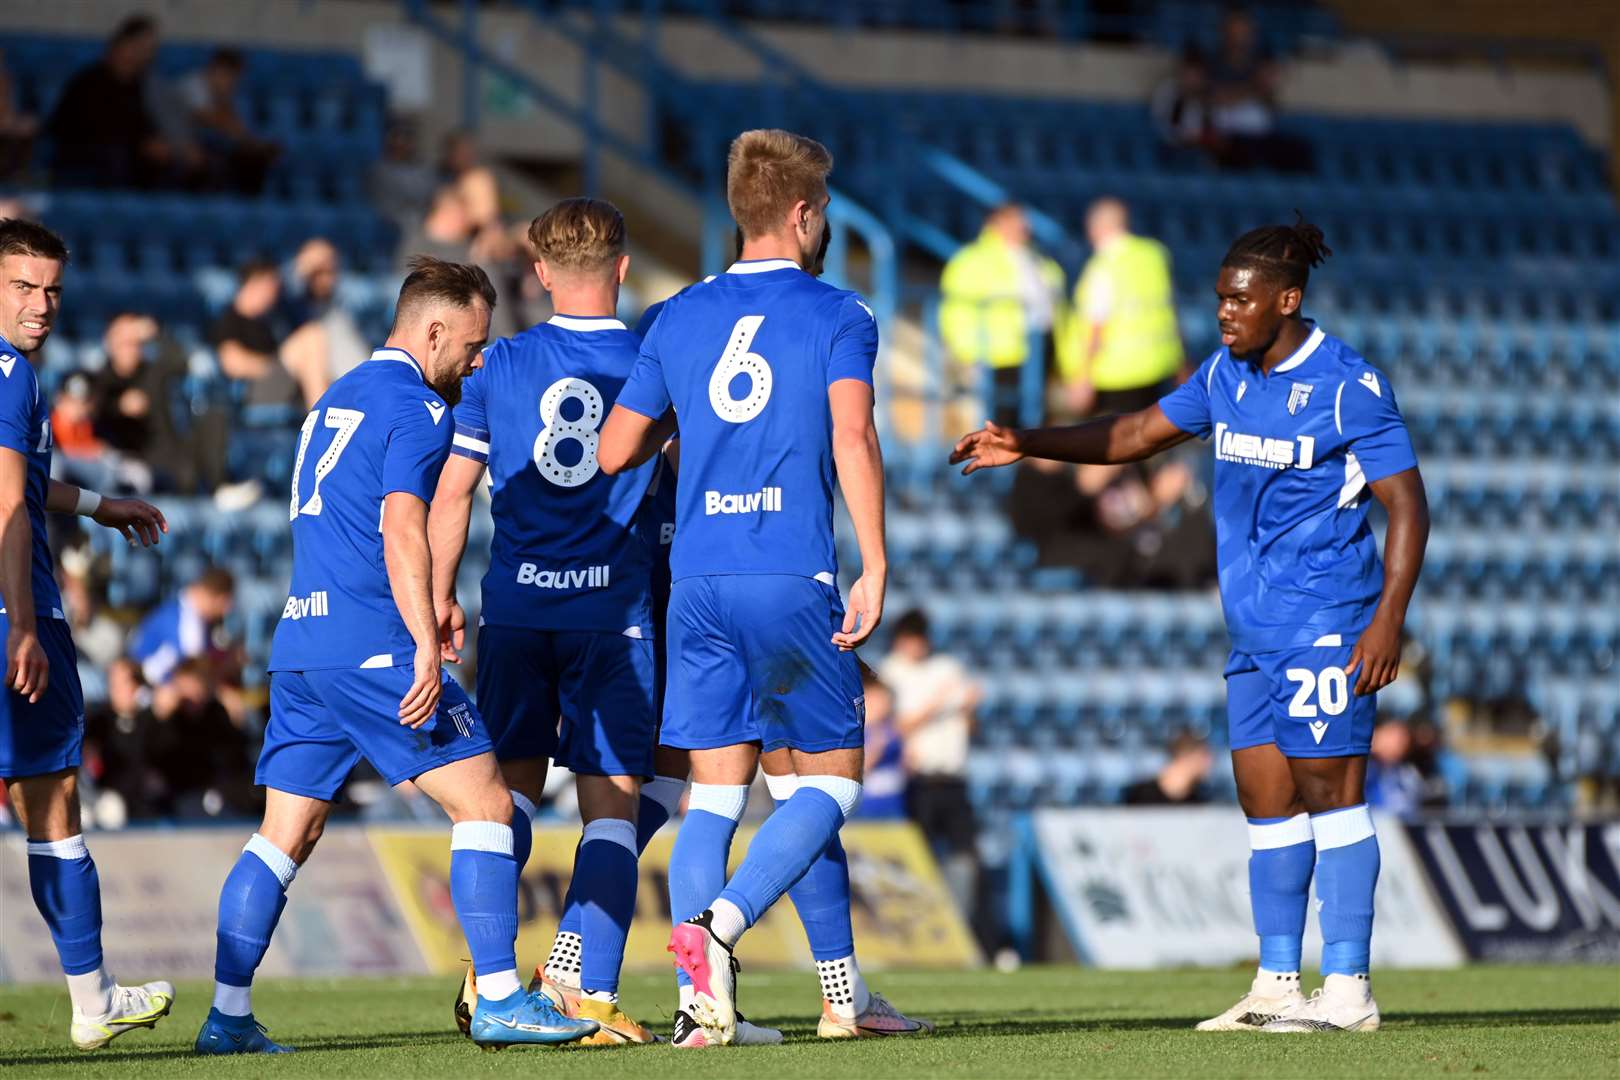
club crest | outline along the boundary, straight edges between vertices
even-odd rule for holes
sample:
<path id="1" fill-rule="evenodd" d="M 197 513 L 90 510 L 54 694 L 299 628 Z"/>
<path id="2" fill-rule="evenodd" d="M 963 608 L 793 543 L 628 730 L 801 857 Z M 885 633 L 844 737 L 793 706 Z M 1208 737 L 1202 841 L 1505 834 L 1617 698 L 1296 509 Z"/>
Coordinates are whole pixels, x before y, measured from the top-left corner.
<path id="1" fill-rule="evenodd" d="M 1313 390 L 1313 384 L 1294 382 L 1291 387 L 1290 395 L 1287 401 L 1287 409 L 1290 415 L 1295 415 L 1306 406 Z"/>

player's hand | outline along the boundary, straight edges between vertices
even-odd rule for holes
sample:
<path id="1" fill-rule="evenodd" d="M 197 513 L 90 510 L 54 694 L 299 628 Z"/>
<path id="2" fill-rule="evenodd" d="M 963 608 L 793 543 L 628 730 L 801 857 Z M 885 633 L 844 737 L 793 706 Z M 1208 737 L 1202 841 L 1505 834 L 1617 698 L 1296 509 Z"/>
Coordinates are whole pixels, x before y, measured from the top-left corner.
<path id="1" fill-rule="evenodd" d="M 867 572 L 859 578 L 851 589 L 841 631 L 833 635 L 831 640 L 842 652 L 855 649 L 870 637 L 881 621 L 886 583 L 886 574 Z"/>
<path id="2" fill-rule="evenodd" d="M 400 723 L 413 729 L 419 728 L 435 715 L 442 691 L 442 672 L 439 647 L 435 646 L 417 649 L 414 662 L 414 678 L 412 686 L 401 702 L 399 710 Z"/>
<path id="3" fill-rule="evenodd" d="M 157 507 L 138 499 L 128 498 L 103 498 L 91 520 L 105 527 L 117 529 L 132 546 L 139 542 L 142 547 L 157 546 L 161 534 L 169 532 L 165 517 Z"/>
<path id="4" fill-rule="evenodd" d="M 1355 678 L 1354 693 L 1358 696 L 1374 694 L 1396 680 L 1402 652 L 1400 628 L 1388 621 L 1376 617 L 1356 642 L 1346 669 L 1346 677 L 1360 674 Z"/>
<path id="5" fill-rule="evenodd" d="M 466 613 L 458 601 L 452 599 L 447 603 L 440 601 L 435 604 L 441 660 L 448 663 L 460 663 L 462 659 L 460 653 L 465 641 Z"/>
<path id="6" fill-rule="evenodd" d="M 1025 457 L 1017 432 L 1013 429 L 1004 428 L 987 419 L 983 429 L 970 433 L 958 441 L 948 461 L 953 465 L 967 462 L 961 474 L 969 475 L 980 469 L 1008 465 Z"/>
<path id="7" fill-rule="evenodd" d="M 49 663 L 36 634 L 13 625 L 8 633 L 6 643 L 6 687 L 26 697 L 30 703 L 37 703 L 46 691 L 49 677 Z"/>

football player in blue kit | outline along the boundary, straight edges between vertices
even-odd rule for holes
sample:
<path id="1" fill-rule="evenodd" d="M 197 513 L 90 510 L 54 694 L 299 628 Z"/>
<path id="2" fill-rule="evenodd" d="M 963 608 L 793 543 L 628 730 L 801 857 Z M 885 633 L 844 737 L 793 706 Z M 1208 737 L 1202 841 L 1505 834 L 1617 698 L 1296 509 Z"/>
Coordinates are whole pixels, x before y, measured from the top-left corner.
<path id="1" fill-rule="evenodd" d="M 694 988 L 689 1010 L 711 1043 L 730 1044 L 737 1034 L 732 946 L 824 853 L 859 800 L 864 731 L 860 679 L 852 650 L 871 635 L 881 616 L 885 577 L 881 456 L 872 414 L 877 331 L 871 312 L 857 295 L 825 284 L 806 272 L 817 256 L 824 231 L 831 157 L 820 143 L 788 132 L 759 130 L 738 135 L 728 157 L 727 200 L 744 237 L 743 258 L 712 281 L 693 286 L 666 303 L 602 432 L 599 463 L 609 473 L 635 467 L 659 451 L 658 421 L 673 404 L 680 426 L 681 464 L 668 622 L 668 678 L 661 743 L 690 752 L 694 783 L 745 792 L 761 752 L 789 747 L 799 786 L 759 830 L 742 865 L 718 895 L 703 895 L 681 884 L 692 866 L 709 865 L 730 843 L 730 831 L 703 829 L 701 815 L 689 812 L 677 838 L 670 869 L 674 928 L 669 947 Z M 834 482 L 844 493 L 862 556 L 862 574 L 851 590 L 847 611 L 838 593 L 832 523 Z"/>
<path id="2" fill-rule="evenodd" d="M 76 514 L 120 531 L 132 544 L 155 545 L 168 526 L 159 510 L 139 500 L 106 498 L 50 478 L 52 444 L 49 401 L 42 395 L 32 361 L 52 331 L 60 304 L 68 252 L 61 238 L 41 225 L 20 219 L 0 219 L 0 522 L 0 625 L 5 641 L 5 684 L 0 696 L 0 775 L 26 835 L 29 885 L 34 902 L 47 927 L 66 978 L 71 1000 L 70 1039 L 79 1050 L 97 1050 L 128 1030 L 153 1027 L 174 1005 L 174 987 L 163 980 L 130 987 L 117 984 L 104 966 L 99 878 L 82 833 L 77 778 L 81 762 L 84 710 L 75 649 L 54 575 L 46 528 L 46 513 Z"/>
<path id="3" fill-rule="evenodd" d="M 1249 821 L 1251 902 L 1260 951 L 1259 972 L 1239 1002 L 1198 1029 L 1281 1032 L 1372 1031 L 1381 1023 L 1368 976 L 1379 849 L 1363 788 L 1378 691 L 1397 677 L 1405 615 L 1421 566 L 1429 525 L 1425 494 L 1412 445 L 1388 380 L 1357 352 L 1300 313 L 1310 270 L 1330 254 L 1320 230 L 1302 220 L 1294 225 L 1259 228 L 1239 237 L 1223 260 L 1216 286 L 1220 346 L 1186 383 L 1147 409 L 1064 428 L 1013 430 L 990 424 L 960 440 L 950 458 L 968 473 L 1030 457 L 1080 463 L 1138 461 L 1195 437 L 1213 442 L 1220 593 L 1233 648 L 1226 669 L 1230 741 L 1240 802 Z M 1324 986 L 1307 998 L 1300 993 L 1301 943 L 1313 875 L 1319 900 Z M 1366 514 L 1372 498 L 1389 514 L 1382 562 Z"/>
<path id="4" fill-rule="evenodd" d="M 624 219 L 610 203 L 577 197 L 559 203 L 531 223 L 536 273 L 557 312 L 548 321 L 484 348 L 482 367 L 464 383 L 450 459 L 441 475 L 430 518 L 436 605 L 447 659 L 459 661 L 466 620 L 455 594 L 474 492 L 488 468 L 494 530 L 477 637 L 477 702 L 512 794 L 519 870 L 529 855 L 532 819 L 551 757 L 575 774 L 584 825 L 562 921 L 579 926 L 564 949 L 573 965 L 550 981 L 538 970 L 535 983 L 568 1013 L 600 1023 L 589 1044 L 651 1043 L 653 1034 L 622 1011 L 617 994 L 625 944 L 636 903 L 639 852 L 637 824 L 644 779 L 652 781 L 656 728 L 650 547 L 639 531 L 641 505 L 657 463 L 607 476 L 596 465 L 598 430 L 636 361 L 641 341 L 614 316 L 628 260 Z M 677 805 L 683 784 L 653 784 L 651 794 Z"/>
<path id="5" fill-rule="evenodd" d="M 293 470 L 289 514 L 294 544 L 290 593 L 271 648 L 270 714 L 255 780 L 266 787 L 266 814 L 222 886 L 219 909 L 214 1003 L 194 1043 L 198 1054 L 281 1053 L 291 1049 L 273 1042 L 252 1014 L 251 982 L 287 900 L 287 888 L 316 845 L 337 794 L 362 754 L 391 785 L 410 780 L 448 814 L 452 822 L 449 890 L 480 980 L 470 1033 L 481 1046 L 563 1042 L 593 1034 L 597 1024 L 562 1016 L 542 994 L 523 989 L 516 972 L 517 880 L 511 802 L 478 712 L 444 671 L 431 589 L 428 506 L 451 446 L 454 423 L 449 412 L 484 347 L 496 293 L 480 268 L 417 256 L 398 296 L 394 324 L 385 346 L 326 390 L 302 424 Z"/>

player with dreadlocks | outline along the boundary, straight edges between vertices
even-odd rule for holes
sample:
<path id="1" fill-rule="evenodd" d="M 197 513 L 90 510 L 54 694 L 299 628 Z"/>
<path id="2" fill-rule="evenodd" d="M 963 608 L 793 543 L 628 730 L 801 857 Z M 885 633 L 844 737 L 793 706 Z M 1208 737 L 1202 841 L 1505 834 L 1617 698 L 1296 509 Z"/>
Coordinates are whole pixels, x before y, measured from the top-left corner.
<path id="1" fill-rule="evenodd" d="M 1426 499 L 1412 445 L 1388 381 L 1353 349 L 1301 315 L 1309 271 L 1331 253 L 1320 230 L 1301 219 L 1294 224 L 1255 229 L 1236 240 L 1223 260 L 1215 288 L 1221 345 L 1186 383 L 1147 409 L 1061 428 L 1012 430 L 991 423 L 959 440 L 950 459 L 967 473 L 1032 457 L 1078 463 L 1118 463 L 1142 460 L 1194 437 L 1213 439 L 1220 592 L 1233 649 L 1226 667 L 1229 731 L 1239 800 L 1249 822 L 1251 900 L 1260 953 L 1259 972 L 1239 1003 L 1197 1028 L 1278 1032 L 1375 1031 L 1381 1019 L 1367 977 L 1379 850 L 1363 791 L 1377 692 L 1397 677 L 1404 617 L 1418 576 L 1429 529 Z M 1301 945 L 1313 873 L 1319 899 L 1324 986 L 1306 999 L 1300 992 Z M 1366 518 L 1369 492 L 1388 512 L 1383 564 Z"/>

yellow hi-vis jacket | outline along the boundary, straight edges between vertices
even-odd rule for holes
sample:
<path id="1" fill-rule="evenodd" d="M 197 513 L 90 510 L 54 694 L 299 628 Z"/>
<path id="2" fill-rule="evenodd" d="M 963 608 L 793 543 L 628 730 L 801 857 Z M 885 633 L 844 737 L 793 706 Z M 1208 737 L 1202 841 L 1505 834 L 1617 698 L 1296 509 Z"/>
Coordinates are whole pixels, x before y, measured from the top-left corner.
<path id="1" fill-rule="evenodd" d="M 1057 345 L 1058 370 L 1065 382 L 1080 376 L 1099 295 L 1103 306 L 1101 339 L 1088 371 L 1094 388 L 1104 391 L 1137 389 L 1154 385 L 1174 375 L 1184 358 L 1176 322 L 1169 257 L 1163 245 L 1152 239 L 1126 234 L 1105 251 L 1098 251 L 1088 260 L 1074 291 L 1075 311 Z"/>
<path id="2" fill-rule="evenodd" d="M 1022 365 L 1029 351 L 1029 328 L 1026 316 L 1024 286 L 1014 250 L 996 233 L 986 228 L 973 242 L 960 249 L 947 263 L 942 275 L 939 320 L 941 339 L 949 354 L 962 364 L 984 363 L 995 369 Z M 1033 252 L 1041 282 L 1050 290 L 1053 298 L 1054 329 L 1063 326 L 1062 302 L 1065 280 L 1060 265 L 1048 257 Z"/>

